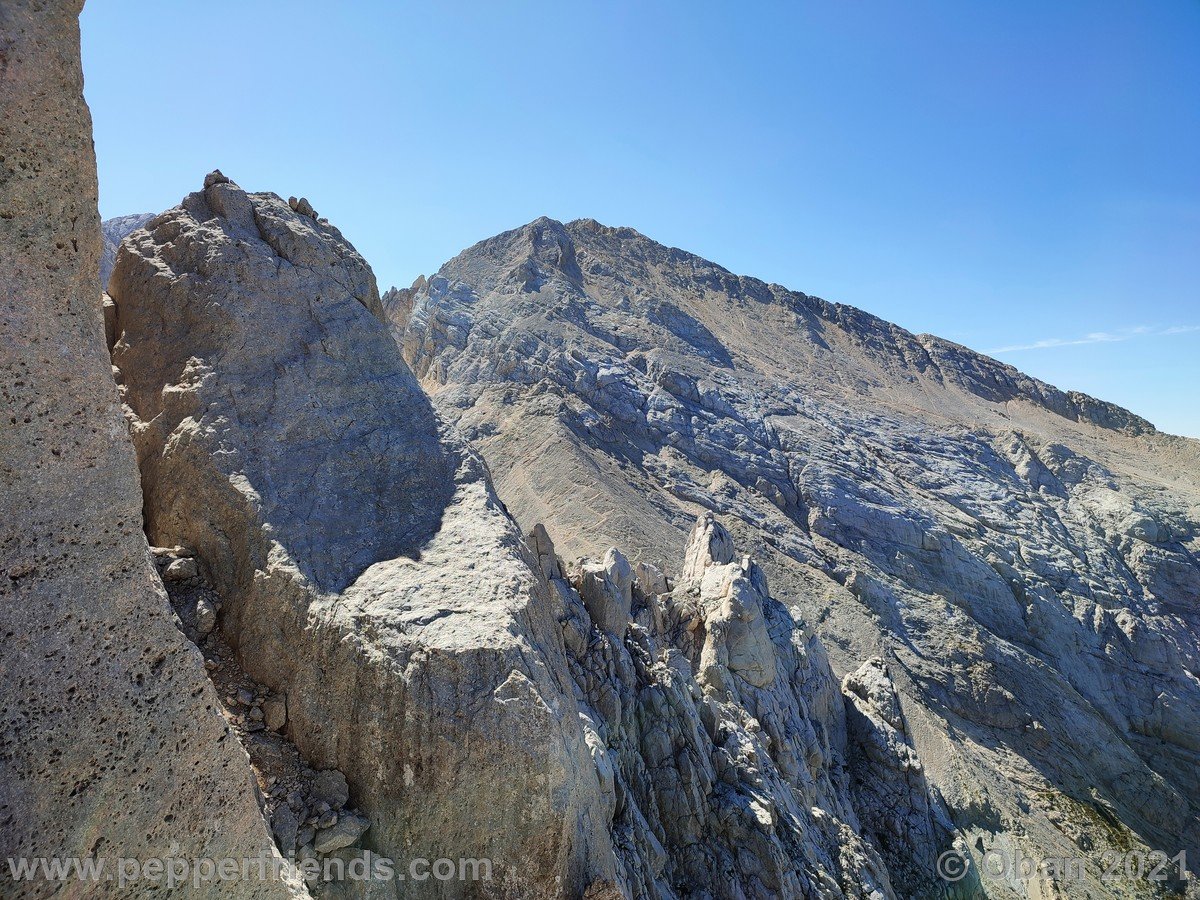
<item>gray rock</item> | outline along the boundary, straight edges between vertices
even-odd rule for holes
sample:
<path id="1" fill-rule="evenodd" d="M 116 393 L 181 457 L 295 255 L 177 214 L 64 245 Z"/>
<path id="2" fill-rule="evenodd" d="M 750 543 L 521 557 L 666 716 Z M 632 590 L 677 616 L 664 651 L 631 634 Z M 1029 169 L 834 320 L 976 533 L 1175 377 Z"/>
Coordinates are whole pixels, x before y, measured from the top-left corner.
<path id="1" fill-rule="evenodd" d="M 592 620 L 598 627 L 619 637 L 623 635 L 630 620 L 632 603 L 632 569 L 623 555 L 614 548 L 610 548 L 601 562 L 586 562 L 575 579 L 575 585 L 580 594 Z"/>
<path id="2" fill-rule="evenodd" d="M 349 800 L 349 791 L 345 775 L 336 769 L 319 772 L 310 787 L 311 796 L 320 802 L 327 804 L 326 808 L 338 809 L 344 806 Z"/>
<path id="3" fill-rule="evenodd" d="M 187 558 L 179 558 L 171 561 L 163 571 L 163 580 L 175 582 L 189 580 L 198 576 L 198 568 L 195 559 Z"/>
<path id="4" fill-rule="evenodd" d="M 6 856 L 80 858 L 117 853 L 143 859 L 161 856 L 173 845 L 181 858 L 278 856 L 251 787 L 253 774 L 243 750 L 228 736 L 200 655 L 177 628 L 142 532 L 142 495 L 135 457 L 113 381 L 105 337 L 99 280 L 102 241 L 90 116 L 83 99 L 77 0 L 3 0 L 0 11 L 0 301 L 0 375 L 4 396 L 0 507 L 0 699 L 6 723 L 0 733 L 0 843 Z M 90 894 L 91 888 L 44 881 L 12 882 L 6 873 L 0 892 L 7 897 L 45 897 L 59 889 Z M 269 881 L 240 886 L 245 897 L 272 898 L 303 896 L 303 889 Z M 214 884 L 195 890 L 196 897 L 222 897 L 226 887 Z"/>
<path id="5" fill-rule="evenodd" d="M 667 577 L 657 566 L 644 562 L 639 562 L 634 568 L 637 584 L 644 597 L 649 597 L 667 593 L 670 589 Z"/>
<path id="6" fill-rule="evenodd" d="M 391 340 L 371 269 L 333 226 L 297 212 L 275 194 L 247 193 L 231 181 L 210 184 L 126 239 L 110 283 L 122 334 L 112 350 L 144 472 L 146 528 L 156 544 L 194 546 L 221 602 L 222 629 L 250 678 L 287 698 L 287 732 L 304 759 L 345 772 L 372 824 L 373 849 L 400 860 L 415 846 L 452 848 L 455 855 L 523 860 L 508 889 L 515 895 L 547 898 L 616 877 L 612 840 L 597 812 L 599 785 L 593 774 L 544 577 L 520 532 L 499 503 L 480 459 L 438 418 Z M 455 788 L 470 771 L 470 790 Z"/>
<path id="7" fill-rule="evenodd" d="M 215 606 L 207 597 L 203 595 L 197 598 L 194 609 L 194 626 L 199 637 L 206 637 L 214 630 L 217 622 L 217 610 Z"/>
<path id="8" fill-rule="evenodd" d="M 1200 444 L 1156 432 L 1150 423 L 1114 405 L 1056 388 L 954 343 L 904 330 L 856 309 L 744 277 L 627 229 L 543 219 L 472 246 L 394 304 L 394 338 L 444 414 L 478 443 L 507 507 L 525 524 L 542 521 L 566 556 L 596 558 L 614 544 L 640 559 L 680 559 L 697 509 L 717 512 L 740 546 L 753 548 L 776 593 L 824 637 L 837 675 L 853 674 L 871 657 L 883 658 L 910 729 L 905 738 L 920 760 L 929 796 L 939 796 L 958 827 L 953 846 L 1022 850 L 1033 857 L 1179 845 L 1200 856 L 1200 775 L 1194 756 L 1200 718 L 1200 616 L 1192 599 L 1200 592 Z M 712 646 L 706 691 L 750 689 L 770 671 L 752 605 L 738 613 L 731 602 Z M 883 833 L 905 824 L 879 807 L 924 793 L 856 792 L 877 844 L 892 857 L 902 886 L 929 860 L 914 851 L 931 846 L 918 830 L 884 845 Z M 621 614 L 593 564 L 580 587 L 602 631 L 619 630 Z M 639 612 L 640 627 L 665 631 L 674 615 L 685 617 L 701 641 L 708 613 L 695 603 Z M 710 540 L 685 560 L 681 583 L 709 564 L 733 565 L 731 546 Z M 596 639 L 577 617 L 567 617 L 562 634 L 574 655 Z M 1089 876 L 1072 890 L 1107 899 L 1133 890 Z M 845 752 L 864 760 L 885 729 L 862 727 Z M 596 689 L 598 725 L 626 704 L 618 691 Z M 898 753 L 861 769 L 865 780 L 895 777 Z M 1010 887 L 980 868 L 983 892 L 1004 896 Z M 737 766 L 720 765 L 716 777 L 736 780 Z"/>
<path id="9" fill-rule="evenodd" d="M 265 698 L 262 705 L 265 724 L 271 731 L 281 731 L 286 724 L 287 719 L 286 710 L 286 698 L 277 696 Z"/>
<path id="10" fill-rule="evenodd" d="M 564 625 L 587 741 L 601 786 L 602 803 L 616 846 L 625 897 L 671 897 L 661 885 L 677 885 L 713 897 L 894 897 L 885 867 L 876 850 L 856 835 L 848 793 L 837 774 L 845 763 L 838 740 L 845 726 L 836 683 L 817 641 L 802 637 L 797 624 L 767 592 L 766 579 L 752 560 L 716 562 L 709 548 L 720 547 L 717 558 L 732 560 L 732 538 L 710 515 L 698 519 L 684 556 L 693 562 L 691 578 L 681 579 L 674 591 L 654 597 L 660 612 L 648 627 L 628 623 L 624 638 L 610 628 L 593 629 L 592 608 L 607 616 L 616 602 L 590 608 L 580 591 L 563 590 Z M 604 573 L 615 596 L 623 568 L 610 550 L 606 564 L 584 561 L 575 580 L 586 589 Z M 529 539 L 548 557 L 554 552 L 545 531 Z M 566 635 L 577 628 L 595 637 L 577 642 Z"/>
<path id="11" fill-rule="evenodd" d="M 131 233 L 143 227 L 154 215 L 149 213 L 123 215 L 102 222 L 102 235 L 103 241 L 100 268 L 100 286 L 106 290 L 121 242 Z M 111 348 L 117 339 L 116 327 L 115 304 L 109 299 L 105 300 L 106 347 Z"/>
<path id="12" fill-rule="evenodd" d="M 298 823 L 296 816 L 287 804 L 279 804 L 272 815 L 272 829 L 275 840 L 281 854 L 286 858 L 291 858 L 295 851 L 297 845 Z"/>
<path id="13" fill-rule="evenodd" d="M 329 853 L 354 845 L 370 827 L 370 821 L 363 817 L 346 815 L 337 819 L 336 823 L 328 827 L 324 827 L 317 831 L 314 841 L 314 849 L 319 853 Z"/>

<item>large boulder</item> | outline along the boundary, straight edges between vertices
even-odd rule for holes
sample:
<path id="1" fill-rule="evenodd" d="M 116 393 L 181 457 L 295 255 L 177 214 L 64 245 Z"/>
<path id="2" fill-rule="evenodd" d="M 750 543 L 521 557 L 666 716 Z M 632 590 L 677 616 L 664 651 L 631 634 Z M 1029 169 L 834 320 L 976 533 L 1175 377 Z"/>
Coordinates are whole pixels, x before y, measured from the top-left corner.
<path id="1" fill-rule="evenodd" d="M 140 481 L 105 350 L 98 279 L 101 239 L 90 115 L 82 97 L 78 17 L 82 2 L 9 0 L 0 5 L 0 243 L 0 381 L 3 398 L 0 510 L 0 857 L 99 857 L 115 876 L 116 858 L 279 858 L 259 808 L 248 758 L 230 734 L 197 652 L 177 628 L 142 532 Z M 55 895 L 65 884 L 37 877 L 16 882 L 0 881 L 5 897 Z M 269 880 L 241 883 L 241 897 L 287 897 L 304 890 Z M 118 892 L 117 883 L 66 886 L 102 897 Z M 196 887 L 193 896 L 225 896 L 226 886 L 212 882 Z"/>
<path id="2" fill-rule="evenodd" d="M 220 631 L 250 676 L 287 698 L 285 731 L 310 766 L 345 773 L 352 802 L 371 822 L 362 839 L 370 850 L 395 859 L 486 858 L 513 896 L 550 897 L 611 881 L 614 863 L 609 837 L 596 813 L 599 790 L 566 672 L 565 654 L 536 559 L 495 497 L 482 462 L 442 426 L 388 335 L 372 271 L 341 234 L 302 202 L 246 191 L 214 172 L 203 187 L 124 242 L 109 286 L 118 310 L 114 354 L 142 466 L 148 532 L 156 545 L 194 547 L 200 568 L 221 598 Z M 432 880 L 404 884 L 404 897 L 476 890 Z M 340 833 L 317 838 L 329 853 L 358 838 Z"/>

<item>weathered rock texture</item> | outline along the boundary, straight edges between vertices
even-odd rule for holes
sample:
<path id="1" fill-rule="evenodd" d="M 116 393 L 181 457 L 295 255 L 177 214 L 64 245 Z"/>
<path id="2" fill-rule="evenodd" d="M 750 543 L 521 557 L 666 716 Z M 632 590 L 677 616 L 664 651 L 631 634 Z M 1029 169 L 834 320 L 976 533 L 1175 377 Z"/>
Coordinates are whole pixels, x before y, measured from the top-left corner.
<path id="1" fill-rule="evenodd" d="M 427 281 L 388 296 L 395 336 L 441 412 L 472 437 L 490 464 L 500 495 L 521 522 L 544 522 L 566 554 L 598 556 L 614 544 L 645 560 L 678 559 L 696 513 L 713 509 L 763 565 L 780 596 L 822 636 L 845 687 L 853 741 L 851 769 L 862 822 L 901 883 L 928 875 L 929 836 L 943 833 L 939 803 L 976 858 L 985 849 L 1091 858 L 1136 846 L 1200 854 L 1200 446 L 1165 434 L 1121 408 L 1052 387 L 957 345 L 905 331 L 862 312 L 746 278 L 625 229 L 543 219 L 469 248 Z M 1060 888 L 1071 896 L 1145 896 L 1159 888 L 1139 881 L 1098 882 L 1091 871 L 1088 882 Z M 982 874 L 988 897 L 1022 896 L 1036 888 Z"/>
<path id="2" fill-rule="evenodd" d="M 132 232 L 142 227 L 153 217 L 152 212 L 120 216 L 104 220 L 101 224 L 103 242 L 100 267 L 100 284 L 102 289 L 106 289 L 115 262 L 118 249 L 122 240 Z"/>
<path id="3" fill-rule="evenodd" d="M 83 100 L 77 18 L 82 2 L 7 0 L 0 7 L 0 206 L 0 391 L 3 397 L 0 471 L 0 857 L 102 857 L 115 867 L 117 857 L 253 857 L 274 852 L 245 753 L 230 736 L 198 654 L 179 631 L 151 561 L 141 525 L 141 497 L 134 455 L 117 399 L 104 342 L 98 278 L 101 238 L 89 113 Z M 110 896 L 116 885 L 43 880 L 12 882 L 7 861 L 0 871 L 2 896 Z M 246 882 L 241 896 L 282 897 L 294 894 L 282 884 Z M 195 896 L 225 896 L 221 884 L 195 890 Z"/>
<path id="4" fill-rule="evenodd" d="M 117 309 L 114 359 L 141 463 L 147 528 L 154 545 L 194 549 L 199 573 L 220 599 L 217 627 L 249 677 L 286 703 L 285 733 L 313 769 L 345 772 L 352 803 L 370 819 L 363 846 L 397 860 L 473 857 L 494 859 L 494 880 L 487 884 L 429 881 L 375 885 L 373 896 L 560 896 L 615 885 L 616 859 L 599 810 L 599 783 L 586 745 L 559 627 L 551 615 L 547 589 L 514 523 L 496 500 L 481 461 L 442 426 L 383 325 L 380 300 L 371 270 L 334 227 L 315 217 L 307 201 L 285 202 L 273 194 L 249 194 L 214 172 L 199 190 L 124 242 L 109 286 Z"/>
<path id="5" fill-rule="evenodd" d="M 588 741 L 602 787 L 602 804 L 620 864 L 622 894 L 633 897 L 888 898 L 895 896 L 881 857 L 861 836 L 846 776 L 846 729 L 841 696 L 820 643 L 797 625 L 784 606 L 769 595 L 763 571 L 749 558 L 736 558 L 729 534 L 708 515 L 697 521 L 687 548 L 687 567 L 672 591 L 659 570 L 643 563 L 635 570 L 619 552 L 610 548 L 602 561 L 583 561 L 565 571 L 545 530 L 538 526 L 529 538 L 555 594 Z M 930 834 L 929 850 L 951 846 L 947 831 L 940 846 Z"/>

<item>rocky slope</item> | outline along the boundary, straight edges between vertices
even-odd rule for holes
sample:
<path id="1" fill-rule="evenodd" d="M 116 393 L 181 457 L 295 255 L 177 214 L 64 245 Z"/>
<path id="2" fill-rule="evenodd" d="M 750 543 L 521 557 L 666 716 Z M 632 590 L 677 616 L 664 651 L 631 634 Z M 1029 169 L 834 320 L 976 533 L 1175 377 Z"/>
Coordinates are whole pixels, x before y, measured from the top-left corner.
<path id="1" fill-rule="evenodd" d="M 609 836 L 598 816 L 598 788 L 569 681 L 562 639 L 515 526 L 497 503 L 479 459 L 442 427 L 387 333 L 373 276 L 362 258 L 305 202 L 249 193 L 213 172 L 202 189 L 131 236 L 121 248 L 109 288 L 116 305 L 115 363 L 142 468 L 147 533 L 156 546 L 185 546 L 215 597 L 218 632 L 248 676 L 286 704 L 285 734 L 309 767 L 344 772 L 351 801 L 370 820 L 361 845 L 393 859 L 489 858 L 497 864 L 497 881 L 486 888 L 513 896 L 556 896 L 558 881 L 578 891 L 616 878 Z M 453 896 L 479 888 L 431 881 L 406 889 L 405 896 Z M 354 852 L 325 840 L 334 823 L 323 824 L 300 852 Z M 403 885 L 377 887 L 392 897 Z M 205 649 L 224 657 L 210 638 Z"/>
<path id="2" fill-rule="evenodd" d="M 584 726 L 601 785 L 604 814 L 619 863 L 621 895 L 635 897 L 906 897 L 916 888 L 943 897 L 929 874 L 893 885 L 877 850 L 862 835 L 846 776 L 847 754 L 845 717 L 838 687 L 819 641 L 799 628 L 784 606 L 769 595 L 763 571 L 748 557 L 737 558 L 731 536 L 710 515 L 699 518 L 690 535 L 681 576 L 672 585 L 658 568 L 643 563 L 633 568 L 618 550 L 565 568 L 544 528 L 538 525 L 528 539 L 554 592 Z M 929 850 L 950 848 L 954 835 L 948 829 L 924 834 Z M 915 803 L 928 806 L 929 795 L 919 784 Z"/>
<path id="3" fill-rule="evenodd" d="M 0 5 L 0 290 L 13 299 L 0 343 L 6 411 L 0 488 L 0 692 L 0 856 L 278 860 L 281 877 L 205 880 L 187 896 L 306 897 L 854 898 L 1179 895 L 1185 885 L 1087 876 L 1071 884 L 1003 877 L 978 863 L 989 848 L 1038 857 L 1197 847 L 1198 449 L 1109 404 L 1056 390 L 962 348 L 908 333 L 859 312 L 742 278 L 624 229 L 544 220 L 471 248 L 431 279 L 380 297 L 368 264 L 307 201 L 244 191 L 217 171 L 172 211 L 113 225 L 120 242 L 104 312 L 96 276 L 103 252 L 88 115 L 81 96 L 76 2 Z M 489 859 L 491 879 L 302 882 L 282 857 L 347 862 L 367 849 L 394 859 Z M 160 884 L 13 878 L 4 868 L 3 896 L 147 896 Z M 499 477 L 500 493 L 530 528 L 524 538 L 459 427 L 478 440 Z M 975 857 L 959 882 L 938 879 L 937 858 L 947 850 Z M 396 342 L 436 397 L 431 406 Z"/>
<path id="4" fill-rule="evenodd" d="M 842 693 L 821 645 L 768 592 L 765 574 L 750 558 L 736 559 L 732 537 L 707 514 L 694 527 L 675 583 L 651 564 L 630 565 L 617 549 L 565 568 L 541 526 L 522 542 L 479 460 L 437 416 L 391 340 L 371 270 L 341 235 L 302 200 L 248 193 L 214 171 L 204 187 L 124 240 L 109 287 L 115 304 L 113 360 L 141 465 L 146 526 L 186 634 L 198 644 L 225 700 L 225 711 L 256 765 L 280 851 L 318 859 L 370 850 L 391 858 L 487 857 L 498 869 L 495 882 L 311 886 L 321 896 L 740 897 L 894 898 L 918 891 L 947 897 L 928 868 L 890 871 L 883 853 L 921 861 L 957 840 L 945 809 L 921 777 L 874 788 L 909 810 L 906 832 L 882 843 L 862 829 L 885 813 L 867 787 L 877 772 L 857 762 L 860 746 L 873 748 L 872 764 L 889 777 L 914 765 L 904 738 L 850 742 Z M 855 729 L 887 728 L 881 698 L 864 694 Z M 345 780 L 335 799 L 319 783 L 329 777 Z M 891 685 L 882 663 L 875 663 L 873 684 Z"/>
<path id="5" fill-rule="evenodd" d="M 858 311 L 743 277 L 625 229 L 543 219 L 474 246 L 413 287 L 384 295 L 396 339 L 441 412 L 477 444 L 490 465 L 501 497 L 522 523 L 543 522 L 567 554 L 596 556 L 615 543 L 650 561 L 678 558 L 695 515 L 714 510 L 729 524 L 737 543 L 754 553 L 794 615 L 824 638 L 835 670 L 845 676 L 852 774 L 863 824 L 897 879 L 928 873 L 939 803 L 978 862 L 985 850 L 1094 858 L 1138 847 L 1200 855 L 1200 450 L 1196 442 L 1163 434 L 1125 410 L 1080 394 L 1063 392 L 955 344 L 906 331 Z M 1057 888 L 1067 896 L 1144 897 L 1170 888 L 1137 880 L 1100 881 L 1095 870 L 1083 882 Z M 1034 896 L 1047 885 L 982 873 L 989 897 Z M 927 782 L 932 803 L 898 804 L 892 791 Z"/>
<path id="6" fill-rule="evenodd" d="M 141 527 L 138 475 L 104 345 L 98 281 L 101 241 L 90 117 L 82 96 L 77 16 L 82 2 L 6 0 L 0 7 L 0 177 L 0 389 L 4 411 L 0 426 L 0 822 L 0 894 L 6 897 L 113 896 L 119 891 L 109 882 L 63 885 L 53 880 L 13 881 L 6 859 L 113 857 L 278 857 L 255 798 L 257 790 L 246 753 L 230 736 L 199 655 L 178 630 Z M 303 887 L 267 881 L 245 884 L 243 897 L 305 896 Z M 220 885 L 197 886 L 195 896 L 224 896 Z"/>

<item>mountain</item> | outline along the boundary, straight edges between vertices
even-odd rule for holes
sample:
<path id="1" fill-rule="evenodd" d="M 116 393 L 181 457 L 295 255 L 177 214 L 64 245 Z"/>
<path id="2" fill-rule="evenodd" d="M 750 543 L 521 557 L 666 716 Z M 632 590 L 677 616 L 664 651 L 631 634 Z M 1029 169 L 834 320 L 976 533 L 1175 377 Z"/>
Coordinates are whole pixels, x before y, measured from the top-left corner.
<path id="1" fill-rule="evenodd" d="M 913 762 L 907 727 L 895 716 L 895 690 L 882 660 L 869 659 L 842 688 L 819 641 L 772 595 L 765 574 L 711 514 L 698 516 L 668 572 L 613 550 L 566 566 L 544 527 L 531 527 L 526 538 L 495 495 L 482 461 L 436 413 L 394 344 L 370 267 L 307 201 L 247 192 L 214 171 L 199 190 L 122 243 L 109 286 L 114 306 L 112 360 L 142 473 L 144 526 L 184 634 L 193 641 L 224 701 L 222 711 L 248 754 L 280 853 L 305 859 L 367 851 L 400 860 L 413 851 L 488 860 L 502 872 L 506 895 L 525 897 L 746 897 L 895 898 L 916 891 L 946 896 L 933 868 L 936 854 L 960 844 L 944 806 L 919 775 L 896 779 Z M 903 822 L 908 834 L 894 843 L 892 867 L 861 823 L 885 817 Z M 439 896 L 436 883 L 404 894 Z"/>
<path id="2" fill-rule="evenodd" d="M 380 296 L 370 265 L 307 200 L 244 190 L 217 170 L 177 205 L 124 233 L 102 301 L 95 159 L 79 56 L 79 0 L 0 5 L 0 158 L 0 292 L 12 299 L 0 343 L 6 409 L 0 475 L 0 823 L 0 894 L 310 898 L 821 898 L 1196 897 L 1200 886 L 1167 857 L 1196 849 L 1200 693 L 1197 446 L 1108 403 L 1053 388 L 959 346 L 907 332 L 860 312 L 747 279 L 624 229 L 542 220 L 471 247 L 431 278 Z M 1066 860 L 1035 875 L 1003 865 Z"/>
<path id="3" fill-rule="evenodd" d="M 100 282 L 102 289 L 106 289 L 114 266 L 119 245 L 124 238 L 134 231 L 142 227 L 153 217 L 153 213 L 139 213 L 120 216 L 105 220 L 101 224 L 103 242 L 102 246 L 100 268 Z"/>
<path id="4" fill-rule="evenodd" d="M 1065 857 L 1144 847 L 1169 854 L 1200 846 L 1200 442 L 1164 434 L 1126 410 L 1079 393 L 1064 392 L 964 347 L 897 327 L 858 310 L 748 278 L 624 228 L 541 219 L 466 249 L 426 281 L 383 296 L 396 340 L 440 412 L 481 450 L 505 504 L 525 527 L 541 522 L 567 555 L 598 556 L 611 544 L 647 561 L 677 559 L 695 516 L 712 511 L 759 561 L 777 597 L 824 642 L 836 673 L 845 677 L 851 720 L 861 666 L 874 659 L 896 687 L 895 715 L 932 790 L 978 863 L 987 850 Z M 863 825 L 894 873 L 911 867 L 904 823 L 866 801 Z M 849 764 L 860 800 L 871 798 L 888 777 L 868 754 Z M 1076 896 L 1145 896 L 1148 887 L 1089 877 Z M 1010 880 L 981 871 L 987 897 L 1025 896 Z"/>

